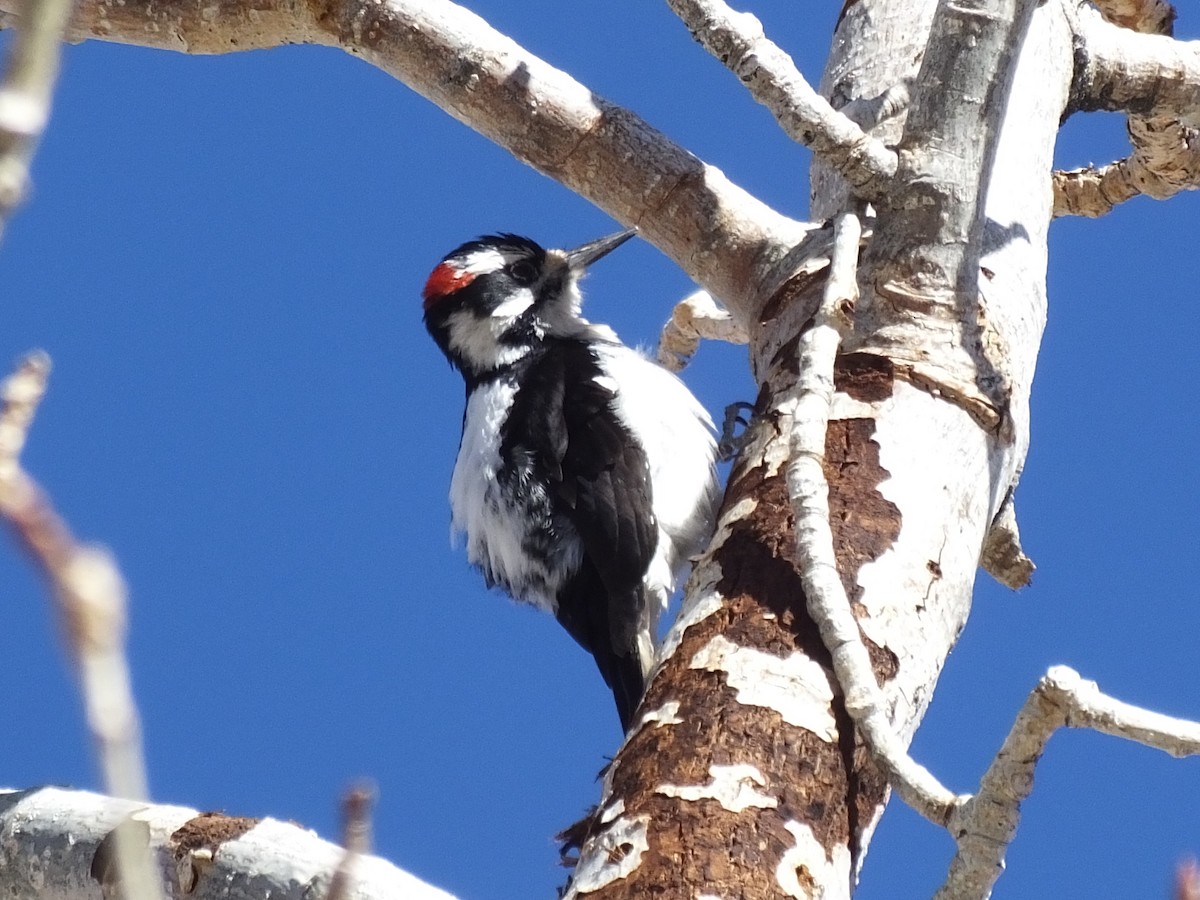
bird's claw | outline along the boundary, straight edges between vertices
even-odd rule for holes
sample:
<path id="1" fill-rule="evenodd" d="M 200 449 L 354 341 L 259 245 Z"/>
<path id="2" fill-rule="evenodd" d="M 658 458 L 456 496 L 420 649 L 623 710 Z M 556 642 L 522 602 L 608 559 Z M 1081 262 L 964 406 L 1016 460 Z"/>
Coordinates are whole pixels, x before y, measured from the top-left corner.
<path id="1" fill-rule="evenodd" d="M 749 424 L 753 417 L 754 404 L 742 401 L 738 401 L 728 405 L 725 410 L 720 437 L 718 444 L 718 457 L 720 462 L 728 462 L 742 450 L 747 439 Z M 735 434 L 736 425 L 742 425 L 742 430 L 740 434 Z M 742 417 L 743 412 L 751 413 L 749 417 Z"/>

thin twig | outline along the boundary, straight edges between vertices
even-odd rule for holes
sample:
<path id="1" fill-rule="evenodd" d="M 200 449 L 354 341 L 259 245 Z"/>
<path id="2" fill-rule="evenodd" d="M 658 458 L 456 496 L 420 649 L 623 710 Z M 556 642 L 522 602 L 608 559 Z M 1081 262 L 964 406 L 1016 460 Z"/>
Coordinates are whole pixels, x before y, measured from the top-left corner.
<path id="1" fill-rule="evenodd" d="M 41 350 L 27 354 L 4 383 L 0 409 L 0 479 L 10 479 L 19 467 L 19 456 L 24 447 L 28 431 L 45 391 L 51 365 L 50 357 Z M 0 493 L 0 504 L 4 501 L 5 494 Z"/>
<path id="2" fill-rule="evenodd" d="M 342 845 L 345 852 L 331 881 L 325 900 L 347 900 L 354 873 L 354 867 L 358 857 L 370 853 L 372 840 L 371 835 L 372 824 L 371 812 L 376 796 L 375 786 L 365 781 L 360 781 L 347 790 L 342 799 Z"/>
<path id="3" fill-rule="evenodd" d="M 948 826 L 958 846 L 945 881 L 933 900 L 985 900 L 1004 867 L 1004 857 L 1018 827 L 1020 803 L 1032 792 L 1034 771 L 1050 737 L 1061 727 L 1086 728 L 1140 743 L 1180 757 L 1200 754 L 1200 723 L 1174 718 L 1127 704 L 1102 693 L 1095 682 L 1083 680 L 1075 671 L 1062 665 L 1051 668 L 1030 694 L 995 759 L 981 780 L 979 793 L 957 809 Z"/>
<path id="4" fill-rule="evenodd" d="M 865 132 L 854 120 L 836 110 L 810 86 L 788 54 L 766 37 L 760 21 L 750 13 L 738 13 L 721 0 L 668 0 L 668 5 L 681 18 L 695 39 L 739 77 L 756 101 L 767 107 L 790 138 L 808 147 L 850 182 L 856 196 L 875 202 L 885 194 L 897 170 L 897 153 Z"/>
<path id="5" fill-rule="evenodd" d="M 29 168 L 38 143 L 48 121 L 54 87 L 59 67 L 59 49 L 71 15 L 72 0 L 24 0 L 18 16 L 18 25 L 0 91 L 0 235 L 12 211 L 23 199 L 27 190 Z"/>
<path id="6" fill-rule="evenodd" d="M 111 555 L 103 548 L 79 544 L 37 483 L 20 467 L 19 455 L 49 378 L 50 362 L 48 355 L 36 351 L 24 358 L 0 390 L 0 517 L 5 518 L 52 589 L 68 649 L 75 663 L 86 713 L 106 790 L 120 797 L 144 801 L 148 795 L 138 716 L 124 650 L 126 595 L 123 581 Z M 163 896 L 146 849 L 131 829 L 118 829 L 115 836 L 118 871 L 127 897 L 149 900 Z"/>
<path id="7" fill-rule="evenodd" d="M 828 486 L 823 469 L 825 442 L 834 387 L 833 372 L 837 350 L 849 325 L 857 294 L 857 268 L 861 222 L 856 212 L 844 212 L 837 217 L 829 278 L 812 325 L 801 336 L 799 344 L 799 374 L 792 414 L 787 484 L 795 518 L 796 540 L 808 610 L 832 656 L 835 677 L 844 694 L 846 707 L 874 759 L 888 776 L 894 788 L 909 805 L 933 821 L 944 826 L 959 799 L 909 756 L 887 718 L 887 707 L 838 571 L 830 521 Z"/>

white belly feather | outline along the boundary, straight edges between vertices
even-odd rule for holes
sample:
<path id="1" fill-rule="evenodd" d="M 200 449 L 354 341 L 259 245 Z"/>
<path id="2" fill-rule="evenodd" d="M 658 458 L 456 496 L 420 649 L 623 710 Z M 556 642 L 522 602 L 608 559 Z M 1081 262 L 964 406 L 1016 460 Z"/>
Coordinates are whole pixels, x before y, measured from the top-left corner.
<path id="1" fill-rule="evenodd" d="M 598 380 L 616 390 L 615 412 L 626 427 L 641 440 L 651 473 L 654 512 L 659 530 L 657 550 L 643 581 L 655 603 L 651 618 L 664 609 L 677 586 L 677 576 L 688 558 L 700 552 L 712 529 L 719 492 L 713 466 L 715 448 L 710 417 L 676 376 L 620 343 L 596 343 L 595 347 L 603 373 Z M 580 566 L 581 550 L 578 539 L 566 541 L 561 553 L 549 566 L 530 558 L 524 549 L 527 516 L 506 498 L 495 477 L 500 466 L 500 431 L 518 390 L 511 380 L 501 378 L 480 386 L 468 398 L 464 431 L 450 487 L 453 532 L 466 534 L 468 561 L 480 567 L 491 583 L 503 583 L 516 598 L 555 613 L 557 588 Z"/>
<path id="2" fill-rule="evenodd" d="M 497 481 L 500 459 L 501 429 L 511 408 L 517 389 L 511 380 L 501 378 L 482 385 L 470 394 L 464 420 L 464 430 L 451 482 L 450 493 L 452 538 L 465 533 L 468 560 L 481 568 L 489 584 L 502 583 L 515 599 L 530 603 L 554 615 L 557 608 L 556 594 L 564 581 L 579 568 L 581 554 L 577 539 L 566 539 L 555 558 L 543 562 L 531 557 L 524 549 L 527 537 L 528 513 L 514 504 Z"/>

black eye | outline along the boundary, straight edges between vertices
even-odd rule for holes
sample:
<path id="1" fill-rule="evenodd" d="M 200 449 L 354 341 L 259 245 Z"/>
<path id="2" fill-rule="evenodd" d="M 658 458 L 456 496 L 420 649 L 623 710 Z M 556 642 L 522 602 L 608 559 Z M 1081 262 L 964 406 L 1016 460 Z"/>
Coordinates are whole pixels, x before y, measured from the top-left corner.
<path id="1" fill-rule="evenodd" d="M 509 268 L 508 273 L 511 279 L 517 284 L 521 286 L 530 286 L 538 279 L 538 272 L 536 267 L 532 262 L 525 260 L 514 262 Z"/>

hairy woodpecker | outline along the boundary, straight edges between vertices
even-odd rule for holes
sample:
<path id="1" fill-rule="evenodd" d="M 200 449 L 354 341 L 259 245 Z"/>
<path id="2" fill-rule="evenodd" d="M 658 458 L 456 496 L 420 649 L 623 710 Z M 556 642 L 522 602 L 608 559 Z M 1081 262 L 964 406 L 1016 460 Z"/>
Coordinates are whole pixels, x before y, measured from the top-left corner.
<path id="1" fill-rule="evenodd" d="M 656 622 L 675 588 L 685 561 L 700 551 L 711 532 L 719 490 L 715 472 L 711 418 L 678 378 L 620 342 L 613 330 L 583 318 L 578 283 L 586 268 L 634 235 L 626 230 L 569 251 L 546 249 L 528 238 L 507 234 L 482 237 L 454 249 L 433 270 L 423 290 L 425 327 L 467 385 L 463 431 L 450 489 L 453 530 L 466 536 L 468 560 L 481 569 L 488 586 L 502 585 L 512 597 L 552 613 L 573 638 L 591 654 L 614 696 L 622 725 L 628 731 L 654 661 Z"/>

